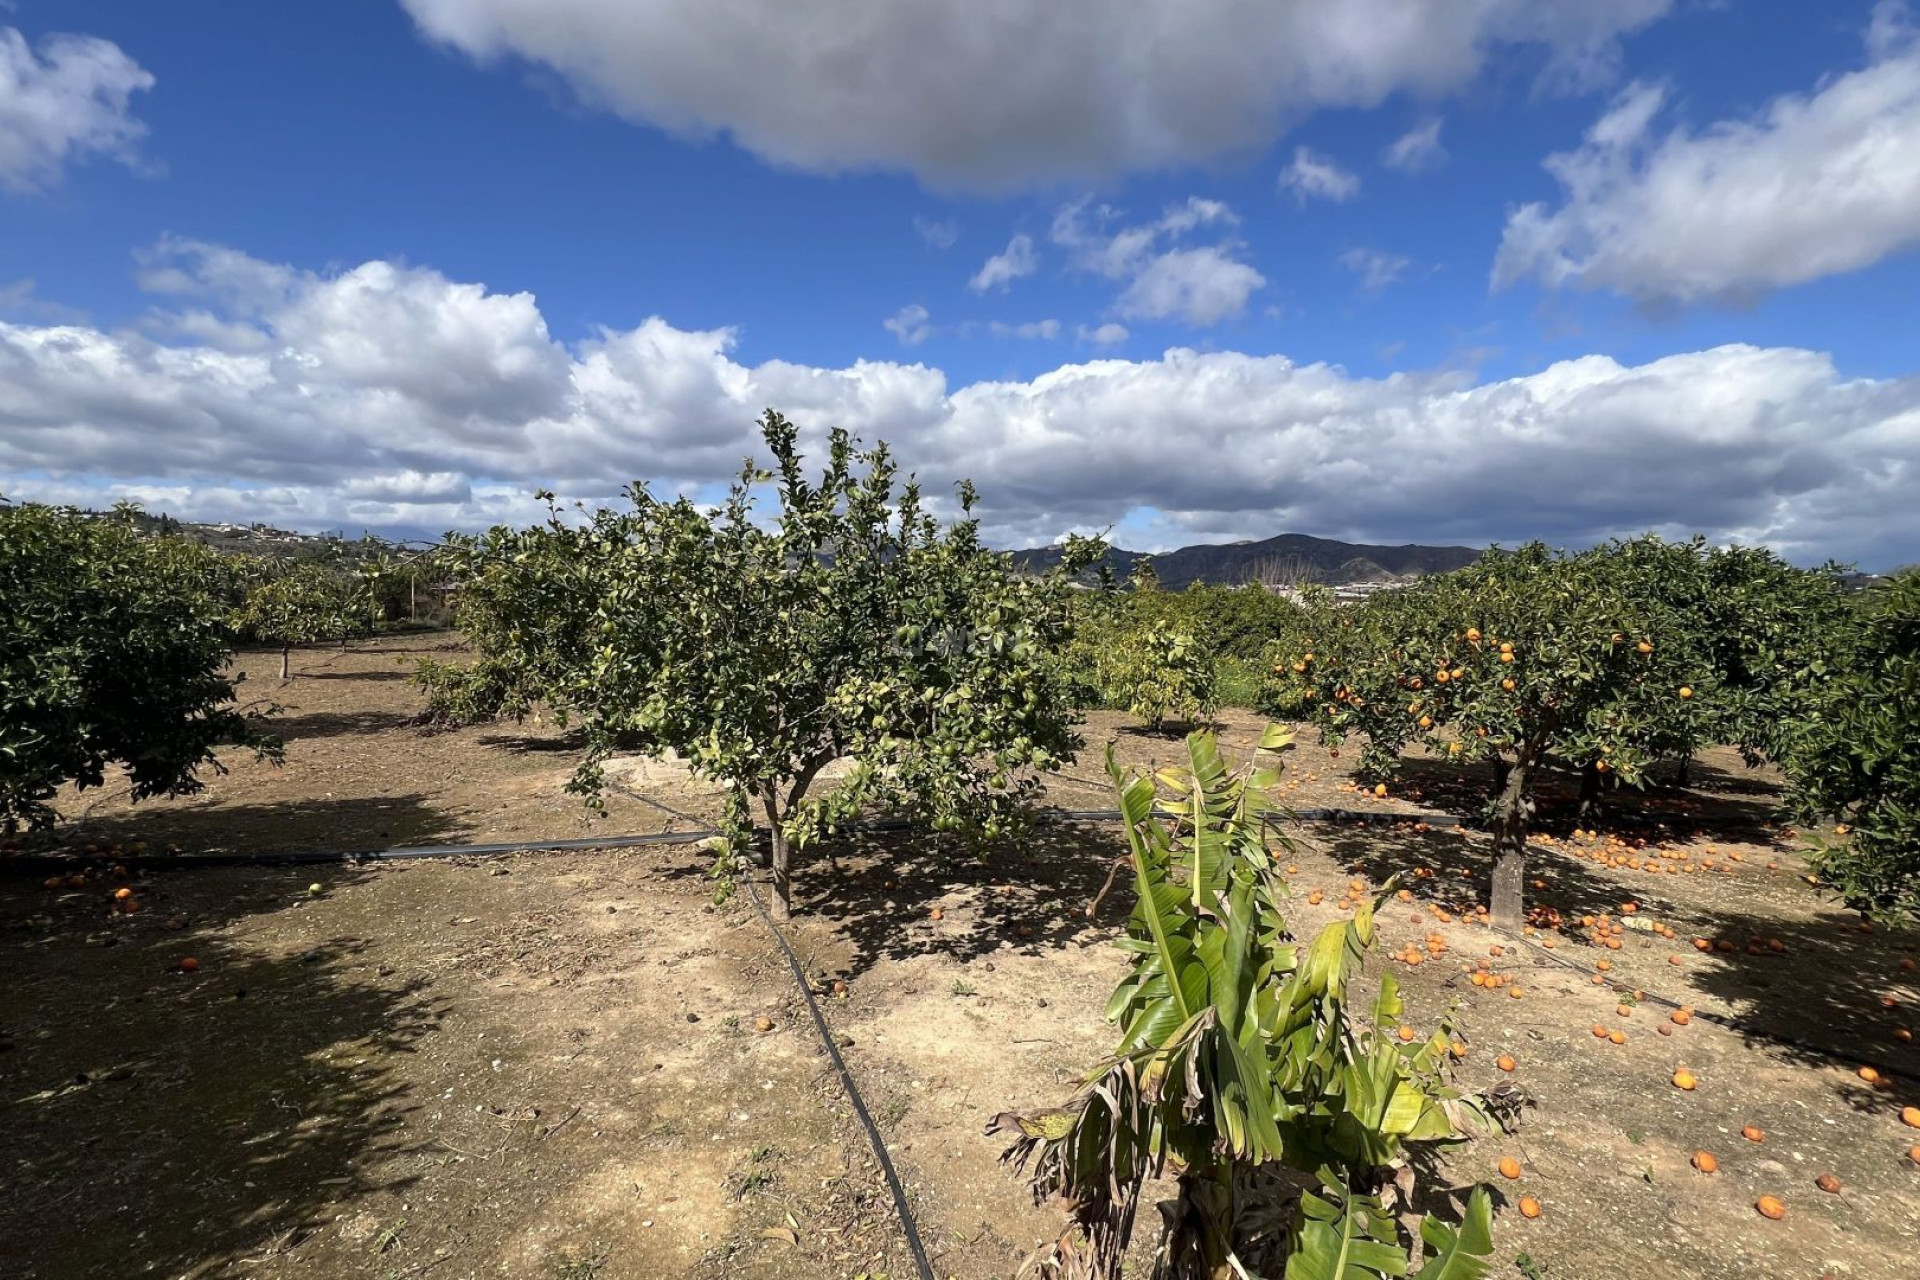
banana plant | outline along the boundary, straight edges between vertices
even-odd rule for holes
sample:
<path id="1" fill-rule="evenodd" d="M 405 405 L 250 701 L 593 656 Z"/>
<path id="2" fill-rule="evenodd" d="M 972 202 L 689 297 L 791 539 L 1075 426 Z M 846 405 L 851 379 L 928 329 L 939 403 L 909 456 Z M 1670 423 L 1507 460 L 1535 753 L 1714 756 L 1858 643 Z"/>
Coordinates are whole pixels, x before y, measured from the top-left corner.
<path id="1" fill-rule="evenodd" d="M 1190 734 L 1182 767 L 1130 778 L 1107 753 L 1130 851 L 1136 902 L 1121 947 L 1134 958 L 1105 1010 L 1120 1032 L 1118 1048 L 1064 1109 L 997 1116 L 988 1131 L 1015 1135 L 1002 1160 L 1027 1171 L 1037 1204 L 1060 1196 L 1073 1217 L 1063 1235 L 1033 1260 L 1041 1274 L 1072 1280 L 1116 1280 L 1122 1273 L 1144 1183 L 1171 1170 L 1177 1174 L 1176 1199 L 1161 1205 L 1163 1228 L 1153 1267 L 1154 1280 L 1355 1280 L 1412 1274 L 1409 1253 L 1427 1255 L 1417 1280 L 1479 1280 L 1491 1249 L 1490 1206 L 1483 1190 L 1475 1190 L 1459 1228 L 1429 1219 L 1408 1231 L 1398 1216 L 1410 1189 L 1409 1148 L 1456 1140 L 1476 1104 L 1445 1083 L 1450 1027 L 1419 1044 L 1403 1045 L 1376 1029 L 1398 1025 L 1402 1008 L 1396 984 L 1386 975 L 1364 1031 L 1348 1017 L 1348 997 L 1374 935 L 1374 905 L 1366 902 L 1303 948 L 1293 940 L 1279 905 L 1286 892 L 1271 847 L 1288 847 L 1272 820 L 1282 815 L 1272 797 L 1289 734 L 1270 727 L 1247 767 L 1231 769 L 1211 733 Z"/>

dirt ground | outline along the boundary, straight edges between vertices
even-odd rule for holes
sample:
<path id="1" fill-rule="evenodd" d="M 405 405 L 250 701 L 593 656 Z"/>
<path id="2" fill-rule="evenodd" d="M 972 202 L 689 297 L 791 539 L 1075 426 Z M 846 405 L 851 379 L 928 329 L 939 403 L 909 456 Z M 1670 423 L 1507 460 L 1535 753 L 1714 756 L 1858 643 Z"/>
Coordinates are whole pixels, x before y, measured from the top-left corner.
<path id="1" fill-rule="evenodd" d="M 432 638 L 296 654 L 296 680 L 280 688 L 271 655 L 247 656 L 248 690 L 284 706 L 285 766 L 238 760 L 200 796 L 130 807 L 110 789 L 65 798 L 71 843 L 109 852 L 83 884 L 44 888 L 39 873 L 0 875 L 0 1062 L 1 1276 L 59 1277 L 902 1277 L 912 1273 L 883 1184 L 780 953 L 748 902 L 713 906 L 705 854 L 690 846 L 307 869 L 160 869 L 113 876 L 112 844 L 198 851 L 356 849 L 444 840 L 564 839 L 659 830 L 711 814 L 711 794 L 665 770 L 640 771 L 594 823 L 560 789 L 579 748 L 547 725 L 425 733 L 406 665 Z M 1489 1135 L 1450 1151 L 1432 1201 L 1443 1214 L 1477 1181 L 1498 1184 L 1497 1277 L 1908 1277 L 1920 1256 L 1920 1171 L 1898 1109 L 1920 1102 L 1920 1051 L 1895 1033 L 1920 1030 L 1919 937 L 1861 924 L 1807 888 L 1791 835 L 1768 821 L 1774 780 L 1716 752 L 1697 764 L 1690 785 L 1617 801 L 1589 840 L 1549 793 L 1532 903 L 1561 913 L 1521 945 L 1472 923 L 1486 887 L 1486 844 L 1426 820 L 1477 808 L 1485 780 L 1419 760 L 1386 798 L 1355 794 L 1340 759 L 1304 742 L 1289 761 L 1287 800 L 1404 816 L 1398 823 L 1296 827 L 1291 921 L 1301 935 L 1339 917 L 1343 894 L 1399 876 L 1407 898 L 1388 900 L 1372 971 L 1394 970 L 1423 1033 L 1450 1009 L 1467 1046 L 1462 1084 L 1516 1081 L 1536 1102 L 1515 1136 Z M 1118 846 L 1110 825 L 1053 826 L 980 862 L 906 836 L 843 841 L 800 868 L 791 938 L 901 1173 L 941 1277 L 1007 1277 L 1060 1223 L 1004 1169 L 982 1127 L 997 1110 L 1061 1102 L 1114 1039 L 1099 1013 L 1120 971 L 1124 892 L 1087 917 Z M 1053 789 L 1060 808 L 1104 808 L 1103 742 L 1134 764 L 1172 759 L 1180 743 L 1095 715 L 1081 762 Z M 1229 745 L 1250 743 L 1260 722 L 1232 712 L 1220 724 Z M 1780 1223 L 1754 1213 L 1763 1192 L 1787 1202 Z M 1537 1221 L 1512 1210 L 1523 1191 L 1544 1203 Z M 1699 1148 L 1718 1156 L 1715 1175 L 1689 1167 Z M 1504 1155 L 1523 1162 L 1517 1183 L 1495 1173 Z M 116 889 L 132 889 L 136 914 L 113 909 Z M 1682 1065 L 1699 1079 L 1690 1093 L 1670 1083 Z M 1698 1014 L 1677 1027 L 1663 998 Z"/>

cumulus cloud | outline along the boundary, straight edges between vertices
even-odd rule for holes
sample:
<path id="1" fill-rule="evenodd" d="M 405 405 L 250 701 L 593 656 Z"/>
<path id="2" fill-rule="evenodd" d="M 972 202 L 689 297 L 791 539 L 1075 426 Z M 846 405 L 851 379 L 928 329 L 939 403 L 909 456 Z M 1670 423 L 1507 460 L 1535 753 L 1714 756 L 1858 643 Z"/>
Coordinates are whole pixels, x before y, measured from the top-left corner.
<path id="1" fill-rule="evenodd" d="M 11 497 L 106 503 L 124 496 L 185 517 L 259 519 L 303 527 L 455 527 L 535 517 L 534 486 L 594 502 L 639 476 L 685 492 L 726 479 L 755 446 L 751 421 L 768 404 L 790 412 L 813 447 L 830 424 L 891 443 L 934 493 L 965 474 L 979 481 L 990 538 L 1000 545 L 1027 544 L 1154 509 L 1161 543 L 1301 531 L 1378 541 L 1506 542 L 1536 535 L 1571 544 L 1647 529 L 1767 542 L 1807 562 L 1833 554 L 1881 567 L 1908 558 L 1920 531 L 1920 377 L 1849 377 L 1818 351 L 1730 345 L 1627 366 L 1597 354 L 1492 383 L 1452 370 L 1368 378 L 1279 356 L 1174 348 L 1151 360 L 1087 359 L 1023 380 L 953 385 L 939 368 L 866 359 L 841 367 L 739 362 L 731 330 L 683 331 L 658 318 L 565 344 L 550 335 L 534 301 L 384 262 L 324 275 L 178 246 L 151 264 L 185 288 L 155 305 L 198 306 L 261 342 L 155 337 L 76 324 L 0 323 L 0 491 Z M 1170 442 L 1195 440 L 1234 466 L 1169 467 Z"/>
<path id="2" fill-rule="evenodd" d="M 36 52 L 18 29 L 0 27 L 0 187 L 27 193 L 55 184 L 68 165 L 94 154 L 130 161 L 146 127 L 129 113 L 132 94 L 152 88 L 156 79 L 112 42 L 88 36 L 54 35 L 43 40 Z"/>
<path id="3" fill-rule="evenodd" d="M 1000 189 L 1179 166 L 1264 147 L 1290 123 L 1321 107 L 1369 107 L 1400 91 L 1435 96 L 1469 84 L 1489 60 L 1517 46 L 1544 53 L 1552 67 L 1604 67 L 1618 36 L 1662 16 L 1673 0 L 1472 0 L 1446 5 L 1377 0 L 1142 0 L 1117 8 L 1103 0 L 1056 0 L 1044 5 L 940 0 L 878 5 L 854 0 L 748 0 L 692 5 L 665 0 L 401 0 L 425 37 L 489 64 L 519 58 L 559 73 L 588 104 L 685 136 L 725 135 L 768 161 L 818 171 L 882 168 L 908 171 L 941 186 Z"/>
<path id="4" fill-rule="evenodd" d="M 1265 276 L 1235 256 L 1244 246 L 1230 238 L 1216 245 L 1192 247 L 1172 243 L 1204 227 L 1233 228 L 1239 220 L 1230 207 L 1219 201 L 1193 197 L 1168 209 L 1156 221 L 1127 225 L 1119 211 L 1107 205 L 1091 209 L 1085 200 L 1062 206 L 1054 217 L 1050 238 L 1068 251 L 1074 268 L 1112 279 L 1129 281 L 1114 305 L 1120 315 L 1131 318 L 1178 318 L 1191 325 L 1206 326 L 1240 314 L 1251 294 L 1266 285 Z"/>
<path id="5" fill-rule="evenodd" d="M 1409 258 L 1380 250 L 1356 247 L 1343 252 L 1337 259 L 1339 264 L 1359 276 L 1362 288 L 1370 293 L 1377 293 L 1402 276 L 1412 262 Z"/>
<path id="6" fill-rule="evenodd" d="M 1305 146 L 1296 148 L 1293 160 L 1280 174 L 1279 181 L 1282 188 L 1291 192 L 1298 203 L 1304 206 L 1310 199 L 1322 199 L 1343 203 L 1358 194 L 1361 182 L 1357 175 L 1343 168 L 1329 157 Z"/>
<path id="7" fill-rule="evenodd" d="M 896 336 L 904 345 L 918 345 L 931 335 L 930 311 L 921 304 L 910 304 L 903 307 L 891 317 L 883 321 L 883 327 Z"/>
<path id="8" fill-rule="evenodd" d="M 989 258 L 969 281 L 969 288 L 976 292 L 984 292 L 994 289 L 1005 290 L 1014 280 L 1034 274 L 1038 270 L 1039 260 L 1031 235 L 1022 233 L 1013 236 L 1005 250 Z"/>
<path id="9" fill-rule="evenodd" d="M 1437 168 L 1445 163 L 1448 154 L 1439 141 L 1444 119 L 1435 116 L 1400 136 L 1382 152 L 1382 163 L 1401 172 L 1414 173 Z"/>
<path id="10" fill-rule="evenodd" d="M 1863 68 L 1829 79 L 1811 93 L 1778 96 L 1750 118 L 1723 120 L 1700 130 L 1659 127 L 1669 94 L 1659 85 L 1635 84 L 1622 93 L 1575 150 L 1550 156 L 1545 165 L 1564 190 L 1558 208 L 1531 202 L 1510 214 L 1491 278 L 1498 289 L 1532 277 L 1549 287 L 1613 291 L 1648 305 L 1748 302 L 1770 290 L 1853 271 L 1920 243 L 1920 43 L 1895 6 L 1881 5 L 1868 36 L 1870 60 Z"/>
<path id="11" fill-rule="evenodd" d="M 1080 325 L 1077 329 L 1077 338 L 1081 342 L 1097 346 L 1110 346 L 1125 342 L 1130 335 L 1126 327 L 1117 323 L 1109 322 L 1094 326 Z"/>

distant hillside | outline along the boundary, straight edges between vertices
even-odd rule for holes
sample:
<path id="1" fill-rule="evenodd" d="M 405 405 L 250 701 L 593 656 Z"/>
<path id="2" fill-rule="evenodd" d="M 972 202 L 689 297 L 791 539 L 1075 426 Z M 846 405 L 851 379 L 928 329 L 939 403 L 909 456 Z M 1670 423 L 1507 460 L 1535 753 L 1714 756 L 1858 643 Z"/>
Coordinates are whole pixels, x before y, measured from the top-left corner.
<path id="1" fill-rule="evenodd" d="M 1480 549 L 1461 546 L 1381 545 L 1356 544 L 1295 534 L 1283 534 L 1263 540 L 1229 544 L 1201 544 L 1151 556 L 1114 547 L 1106 558 L 1116 578 L 1124 582 L 1139 559 L 1151 559 L 1161 587 L 1180 591 L 1195 582 L 1229 586 L 1257 580 L 1281 586 L 1313 581 L 1330 585 L 1409 578 L 1463 568 L 1479 557 Z M 1022 549 L 1012 553 L 1017 564 L 1040 571 L 1058 562 L 1059 548 Z"/>

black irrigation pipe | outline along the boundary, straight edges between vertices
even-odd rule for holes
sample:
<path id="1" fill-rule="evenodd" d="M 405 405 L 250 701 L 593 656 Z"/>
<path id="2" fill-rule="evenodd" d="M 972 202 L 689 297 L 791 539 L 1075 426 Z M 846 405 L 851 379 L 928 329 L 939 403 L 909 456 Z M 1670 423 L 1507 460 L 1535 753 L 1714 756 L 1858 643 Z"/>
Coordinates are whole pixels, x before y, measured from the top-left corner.
<path id="1" fill-rule="evenodd" d="M 904 1187 L 886 1149 L 886 1145 L 840 1052 L 796 954 L 783 933 L 769 915 L 750 877 L 743 876 L 740 880 L 756 910 L 783 952 L 794 980 L 808 1007 L 818 1036 L 837 1072 L 857 1118 L 864 1130 L 891 1194 L 904 1235 L 922 1280 L 938 1280 L 920 1236 Z"/>

